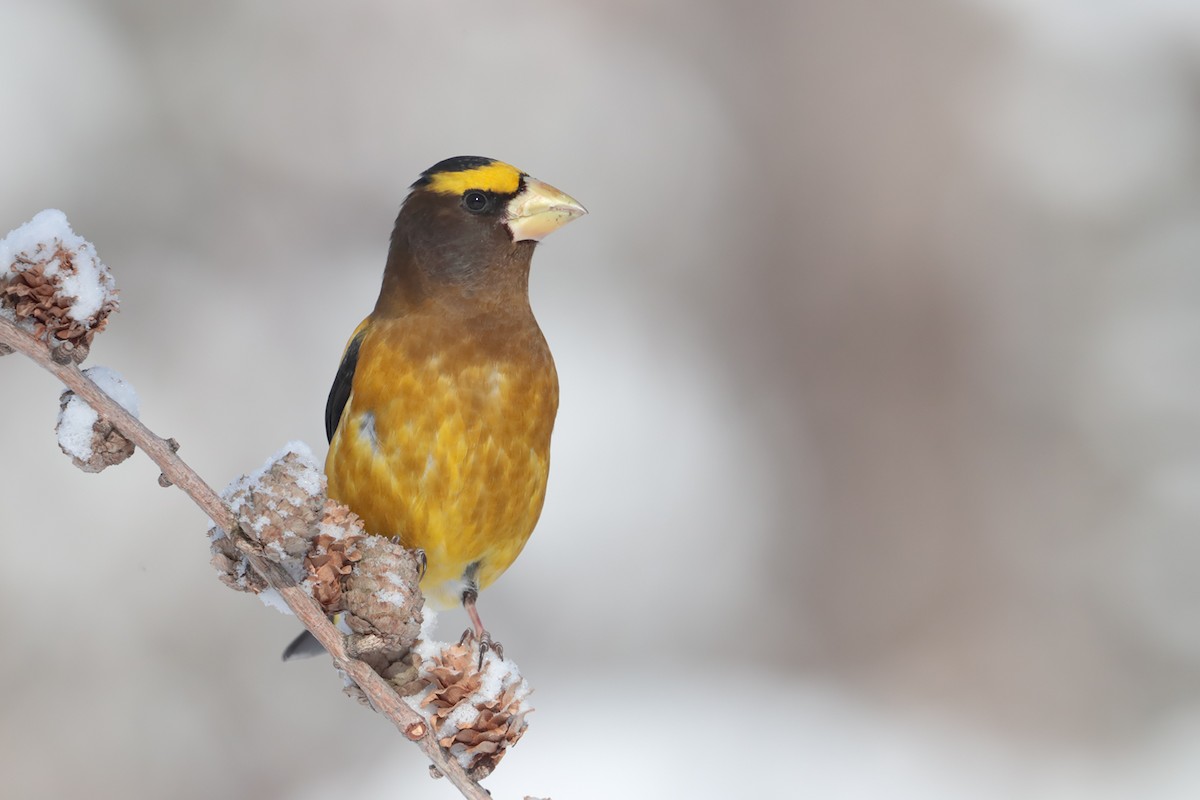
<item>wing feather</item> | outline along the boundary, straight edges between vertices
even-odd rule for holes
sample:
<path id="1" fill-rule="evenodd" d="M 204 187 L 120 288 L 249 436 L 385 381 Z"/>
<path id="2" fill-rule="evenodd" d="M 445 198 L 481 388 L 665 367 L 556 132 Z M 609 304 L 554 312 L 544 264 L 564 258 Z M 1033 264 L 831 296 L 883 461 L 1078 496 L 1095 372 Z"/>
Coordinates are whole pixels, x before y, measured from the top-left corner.
<path id="1" fill-rule="evenodd" d="M 357 365 L 359 350 L 368 329 L 367 321 L 363 321 L 355 331 L 345 350 L 328 397 L 325 414 L 325 424 L 328 441 L 332 441 L 351 393 L 353 379 Z"/>

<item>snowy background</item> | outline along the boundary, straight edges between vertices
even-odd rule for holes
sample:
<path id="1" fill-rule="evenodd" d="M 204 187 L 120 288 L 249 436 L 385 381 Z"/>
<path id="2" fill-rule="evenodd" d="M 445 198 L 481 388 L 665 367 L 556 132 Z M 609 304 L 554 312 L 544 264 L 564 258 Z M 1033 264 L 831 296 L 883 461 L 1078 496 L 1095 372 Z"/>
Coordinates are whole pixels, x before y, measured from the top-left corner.
<path id="1" fill-rule="evenodd" d="M 900 798 L 1189 798 L 1200 796 L 1200 5 L 1182 0 L 975 0 L 603 3 L 211 2 L 13 0 L 0 4 L 1 234 L 47 207 L 61 208 L 115 272 L 123 305 L 87 362 L 115 367 L 139 390 L 143 422 L 182 443 L 182 456 L 219 487 L 295 438 L 323 452 L 323 403 L 345 339 L 374 301 L 395 209 L 418 172 L 447 155 L 482 154 L 507 160 L 579 198 L 593 213 L 547 240 L 534 262 L 533 303 L 560 366 L 562 397 L 547 510 L 523 557 L 481 601 L 484 617 L 536 688 L 530 732 L 488 783 L 497 798 L 719 797 Z M 221 587 L 209 566 L 204 517 L 141 456 L 97 477 L 76 471 L 53 443 L 58 386 L 16 355 L 0 361 L 0 764 L 5 798 L 375 798 L 456 796 L 386 724 L 345 699 L 327 662 L 279 663 L 295 623 Z M 466 625 L 461 615 L 443 615 L 444 636 Z"/>

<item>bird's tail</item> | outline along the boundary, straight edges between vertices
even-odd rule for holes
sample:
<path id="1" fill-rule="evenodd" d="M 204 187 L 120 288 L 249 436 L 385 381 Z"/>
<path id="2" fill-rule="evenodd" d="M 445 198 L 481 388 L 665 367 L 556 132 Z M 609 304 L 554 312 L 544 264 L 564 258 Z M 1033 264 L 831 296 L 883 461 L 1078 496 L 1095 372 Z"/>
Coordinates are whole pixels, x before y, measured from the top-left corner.
<path id="1" fill-rule="evenodd" d="M 309 631 L 305 630 L 286 647 L 282 654 L 282 660 L 286 662 L 290 660 L 308 658 L 323 654 L 326 652 L 322 645 Z"/>

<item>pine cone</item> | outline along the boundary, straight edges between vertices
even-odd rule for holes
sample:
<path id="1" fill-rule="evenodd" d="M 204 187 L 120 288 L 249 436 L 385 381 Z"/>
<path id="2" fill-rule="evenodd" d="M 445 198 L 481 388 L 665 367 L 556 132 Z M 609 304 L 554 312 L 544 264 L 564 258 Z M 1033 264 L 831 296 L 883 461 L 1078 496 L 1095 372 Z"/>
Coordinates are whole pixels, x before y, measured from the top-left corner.
<path id="1" fill-rule="evenodd" d="M 261 544 L 264 556 L 282 565 L 332 616 L 340 613 L 351 631 L 359 635 L 360 656 L 383 675 L 406 654 L 417 637 L 421 625 L 423 598 L 417 588 L 419 576 L 416 557 L 396 541 L 364 533 L 361 519 L 345 506 L 325 498 L 325 480 L 308 448 L 300 444 L 290 445 L 255 474 L 236 479 L 221 495 L 237 517 L 240 530 Z M 233 588 L 261 595 L 265 587 L 236 545 L 225 533 L 214 527 L 208 531 L 212 542 L 212 564 L 221 574 L 221 580 Z"/>
<path id="2" fill-rule="evenodd" d="M 318 532 L 311 545 L 304 563 L 308 576 L 305 584 L 311 594 L 322 606 L 326 612 L 332 615 L 343 610 L 343 580 L 362 557 L 356 546 L 366 536 L 361 519 L 345 506 L 332 500 L 326 500 L 318 527 Z"/>
<path id="3" fill-rule="evenodd" d="M 72 458 L 74 464 L 83 471 L 95 473 L 126 460 L 133 454 L 135 446 L 107 420 L 102 418 L 87 402 L 70 390 L 64 390 L 60 397 L 60 411 L 56 424 L 56 435 L 61 450 Z M 138 416 L 139 409 L 136 392 L 117 372 L 105 367 L 91 367 L 83 373 L 134 417 Z"/>
<path id="4" fill-rule="evenodd" d="M 243 532 L 261 544 L 263 555 L 281 565 L 299 582 L 305 577 L 304 562 L 324 504 L 324 480 L 307 446 L 291 446 L 271 460 L 257 473 L 237 479 L 223 492 L 222 497 L 234 513 Z M 244 557 L 225 533 L 214 526 L 209 532 L 213 554 L 212 563 L 222 574 L 222 581 L 233 588 L 258 594 L 265 588 L 264 582 L 250 569 Z"/>
<path id="5" fill-rule="evenodd" d="M 64 420 L 70 419 L 72 414 L 80 412 L 73 406 L 80 405 L 87 406 L 84 401 L 69 390 L 65 390 L 60 397 L 60 413 L 56 427 L 60 449 L 72 458 L 72 462 L 81 470 L 91 473 L 98 473 L 106 468 L 123 462 L 133 455 L 136 446 L 108 422 L 89 408 L 95 421 L 90 427 L 90 437 L 87 442 L 77 441 L 68 445 L 70 438 L 64 430 Z"/>
<path id="6" fill-rule="evenodd" d="M 419 571 L 416 556 L 396 541 L 378 536 L 367 536 L 357 541 L 354 546 L 359 558 L 354 570 L 345 578 L 342 601 L 346 612 L 345 622 L 355 633 L 379 635 L 390 642 L 403 643 L 404 650 L 415 641 L 420 631 L 423 597 L 419 591 L 414 591 L 419 582 Z"/>
<path id="7" fill-rule="evenodd" d="M 86 357 L 94 335 L 105 328 L 109 315 L 118 308 L 117 291 L 110 271 L 99 259 L 92 244 L 73 233 L 62 212 L 47 209 L 0 241 L 3 258 L 0 264 L 0 307 L 19 324 L 55 348 L 60 360 L 81 363 Z"/>
<path id="8" fill-rule="evenodd" d="M 308 575 L 304 585 L 330 615 L 343 612 L 342 622 L 358 636 L 353 646 L 359 656 L 385 677 L 392 678 L 395 664 L 407 654 L 420 629 L 423 599 L 417 587 L 419 576 L 415 556 L 398 543 L 387 538 L 365 534 L 361 519 L 342 504 L 329 500 L 325 504 L 321 521 L 305 564 Z"/>
<path id="9" fill-rule="evenodd" d="M 462 644 L 452 643 L 445 646 L 422 664 L 422 675 L 429 683 L 426 696 L 419 701 L 419 706 L 428 717 L 442 747 L 447 749 L 477 781 L 493 771 L 509 747 L 517 743 L 527 727 L 525 716 L 532 710 L 527 703 L 530 688 L 513 663 L 490 653 L 485 657 L 483 670 L 479 669 L 478 649 Z"/>

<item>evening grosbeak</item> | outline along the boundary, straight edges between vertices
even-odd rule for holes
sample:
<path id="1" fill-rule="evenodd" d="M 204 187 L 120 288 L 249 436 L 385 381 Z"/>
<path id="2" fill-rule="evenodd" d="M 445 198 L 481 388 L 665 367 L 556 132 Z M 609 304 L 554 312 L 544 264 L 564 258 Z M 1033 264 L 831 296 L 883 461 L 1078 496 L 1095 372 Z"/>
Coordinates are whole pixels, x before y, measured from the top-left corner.
<path id="1" fill-rule="evenodd" d="M 401 208 L 393 230 L 381 290 L 373 311 L 352 333 L 330 391 L 325 418 L 329 449 L 325 465 L 329 497 L 345 504 L 362 518 L 367 532 L 393 537 L 424 554 L 423 594 L 435 608 L 463 603 L 482 648 L 495 647 L 476 610 L 477 592 L 493 583 L 517 558 L 539 518 L 546 491 L 551 435 L 559 399 L 554 361 L 529 305 L 528 282 L 531 259 L 538 240 L 587 211 L 571 197 L 507 164 L 489 158 L 462 156 L 442 161 L 421 174 Z M 301 635 L 283 657 L 320 650 L 315 640 Z"/>

